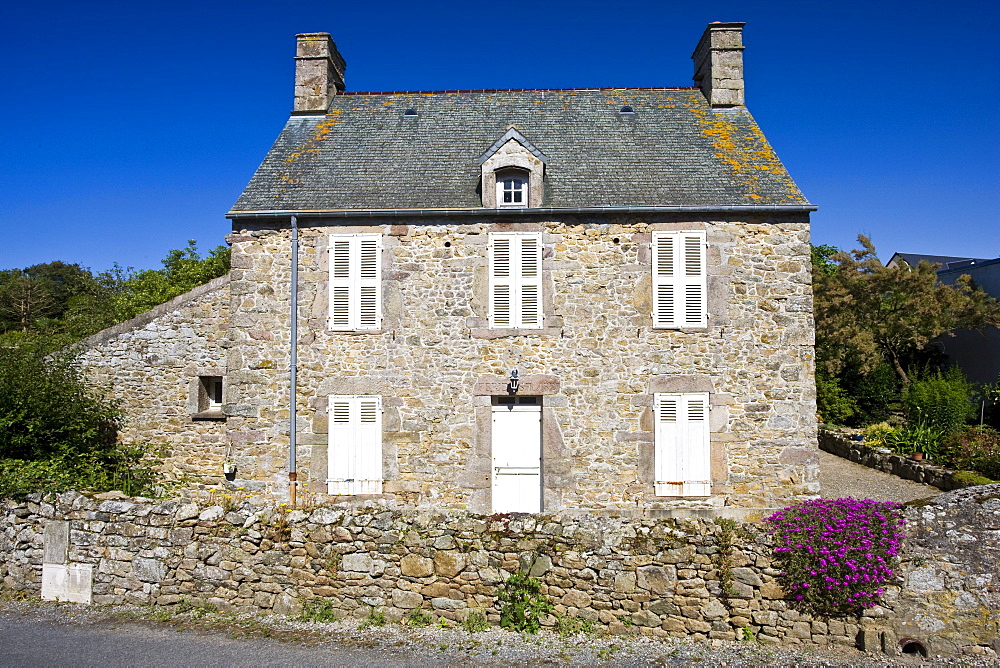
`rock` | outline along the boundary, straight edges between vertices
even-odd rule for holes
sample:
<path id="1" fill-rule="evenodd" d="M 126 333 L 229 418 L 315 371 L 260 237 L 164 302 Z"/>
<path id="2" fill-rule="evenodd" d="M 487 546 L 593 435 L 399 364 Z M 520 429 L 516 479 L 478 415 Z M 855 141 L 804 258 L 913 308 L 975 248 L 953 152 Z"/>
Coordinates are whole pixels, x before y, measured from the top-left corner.
<path id="1" fill-rule="evenodd" d="M 344 555 L 341 560 L 340 569 L 347 572 L 357 572 L 368 573 L 372 570 L 373 560 L 367 553 L 353 553 Z"/>
<path id="2" fill-rule="evenodd" d="M 338 523 L 343 519 L 344 515 L 342 512 L 326 507 L 321 507 L 313 511 L 309 518 L 310 521 L 317 524 L 328 525 Z"/>
<path id="3" fill-rule="evenodd" d="M 731 568 L 731 573 L 734 580 L 741 583 L 755 587 L 759 587 L 763 585 L 763 581 L 753 569 L 744 567 Z"/>
<path id="4" fill-rule="evenodd" d="M 717 600 L 712 600 L 701 608 L 701 613 L 704 618 L 709 620 L 720 619 L 728 615 L 728 611 L 724 605 Z"/>
<path id="5" fill-rule="evenodd" d="M 212 506 L 202 511 L 198 516 L 199 521 L 211 521 L 216 520 L 224 516 L 225 512 L 222 506 Z"/>
<path id="6" fill-rule="evenodd" d="M 661 595 L 668 592 L 672 593 L 676 587 L 677 583 L 676 570 L 672 567 L 650 566 L 644 566 L 637 569 L 636 573 L 637 581 L 637 586 L 641 589 L 653 592 L 654 594 Z"/>
<path id="7" fill-rule="evenodd" d="M 781 587 L 781 586 L 774 582 L 765 583 L 760 587 L 760 591 L 762 598 L 769 599 L 782 599 L 785 597 L 785 593 Z"/>
<path id="8" fill-rule="evenodd" d="M 294 616 L 301 614 L 302 610 L 302 604 L 300 599 L 284 593 L 275 597 L 272 610 L 276 614 Z"/>
<path id="9" fill-rule="evenodd" d="M 620 573 L 615 575 L 614 580 L 614 591 L 620 593 L 631 593 L 635 591 L 637 579 L 635 573 Z"/>
<path id="10" fill-rule="evenodd" d="M 123 501 L 108 500 L 101 503 L 98 509 L 99 512 L 117 514 L 129 512 L 131 510 L 135 507 L 134 503 Z"/>
<path id="11" fill-rule="evenodd" d="M 540 578 L 552 568 L 553 564 L 551 558 L 546 555 L 539 555 L 534 561 L 530 567 L 529 574 L 531 577 Z"/>
<path id="12" fill-rule="evenodd" d="M 562 598 L 560 602 L 564 605 L 569 607 L 586 608 L 590 606 L 591 600 L 591 596 L 587 593 L 576 590 L 569 590 Z"/>
<path id="13" fill-rule="evenodd" d="M 162 581 L 166 574 L 166 568 L 160 560 L 137 557 L 132 561 L 132 566 L 136 577 L 143 582 L 158 583 Z"/>
<path id="14" fill-rule="evenodd" d="M 441 597 L 431 599 L 431 604 L 434 609 L 441 610 L 455 611 L 463 609 L 467 607 L 467 605 L 464 601 Z"/>
<path id="15" fill-rule="evenodd" d="M 650 628 L 658 627 L 663 623 L 659 616 L 647 610 L 641 610 L 632 614 L 630 619 L 634 625 Z"/>
<path id="16" fill-rule="evenodd" d="M 421 608 L 424 598 L 419 592 L 406 591 L 397 589 L 392 592 L 391 597 L 392 603 L 396 608 L 410 609 Z"/>
<path id="17" fill-rule="evenodd" d="M 445 577 L 453 577 L 464 570 L 467 562 L 467 555 L 456 551 L 439 551 L 435 553 L 433 561 L 434 565 L 434 571 L 438 574 Z"/>

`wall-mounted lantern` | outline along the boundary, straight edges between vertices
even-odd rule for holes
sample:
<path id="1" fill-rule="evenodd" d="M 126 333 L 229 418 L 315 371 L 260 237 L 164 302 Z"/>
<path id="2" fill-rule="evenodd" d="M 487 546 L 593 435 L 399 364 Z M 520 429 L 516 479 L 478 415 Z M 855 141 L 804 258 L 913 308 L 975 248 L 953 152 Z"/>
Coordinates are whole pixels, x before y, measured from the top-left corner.
<path id="1" fill-rule="evenodd" d="M 519 386 L 519 378 L 518 371 L 515 367 L 510 373 L 508 387 L 508 393 L 512 395 L 517 393 Z"/>

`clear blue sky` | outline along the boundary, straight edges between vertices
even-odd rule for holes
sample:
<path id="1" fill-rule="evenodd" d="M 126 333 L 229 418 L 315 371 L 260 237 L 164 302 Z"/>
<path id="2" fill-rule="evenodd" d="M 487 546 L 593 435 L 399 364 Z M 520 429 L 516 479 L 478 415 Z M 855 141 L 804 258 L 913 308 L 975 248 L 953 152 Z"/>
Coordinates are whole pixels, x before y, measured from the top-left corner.
<path id="1" fill-rule="evenodd" d="M 1000 114 L 995 31 L 1000 14 L 998 2 L 666 2 L 662 0 L 444 3 L 403 1 L 133 2 L 5 2 L 0 9 L 0 186 L 0 269 L 62 259 L 102 271 L 115 262 L 139 268 L 155 267 L 166 252 L 196 238 L 203 250 L 221 244 L 230 226 L 225 216 L 286 120 L 292 101 L 294 34 L 330 31 L 347 61 L 347 89 L 373 91 L 434 89 L 691 85 L 691 53 L 705 25 L 712 20 L 745 21 L 747 104 L 801 189 L 820 208 L 813 218 L 813 242 L 850 247 L 859 231 L 873 237 L 884 260 L 894 251 L 1000 257 L 1000 142 L 997 119 Z"/>

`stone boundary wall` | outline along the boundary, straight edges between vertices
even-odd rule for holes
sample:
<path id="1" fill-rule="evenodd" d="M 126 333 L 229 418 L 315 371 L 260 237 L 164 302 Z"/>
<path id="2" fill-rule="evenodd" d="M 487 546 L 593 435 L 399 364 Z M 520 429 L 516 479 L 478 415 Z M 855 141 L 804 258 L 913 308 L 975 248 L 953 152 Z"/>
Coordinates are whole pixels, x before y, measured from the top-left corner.
<path id="1" fill-rule="evenodd" d="M 930 485 L 946 491 L 958 489 L 966 486 L 953 480 L 954 471 L 942 468 L 924 461 L 917 461 L 891 452 L 886 449 L 876 449 L 861 442 L 848 439 L 842 435 L 821 429 L 818 433 L 818 441 L 820 449 L 870 468 L 893 474 L 901 478 Z"/>
<path id="2" fill-rule="evenodd" d="M 909 641 L 936 653 L 991 654 L 1000 648 L 996 611 L 1000 604 L 1000 582 L 996 581 L 1000 549 L 1000 484 L 954 493 L 968 495 L 955 500 L 944 494 L 926 507 L 907 509 L 908 529 L 917 551 L 902 558 L 903 589 L 891 588 L 883 607 L 872 608 L 859 618 L 815 619 L 790 608 L 777 581 L 769 537 L 758 524 L 706 519 L 629 519 L 588 516 L 504 515 L 486 516 L 455 512 L 419 512 L 380 505 L 309 508 L 206 506 L 187 500 L 128 499 L 115 492 L 91 496 L 74 492 L 0 505 L 0 578 L 5 589 L 67 600 L 171 606 L 181 603 L 210 604 L 226 609 L 295 614 L 318 597 L 344 617 L 365 617 L 370 606 L 382 609 L 388 619 L 399 620 L 416 607 L 455 621 L 481 608 L 493 624 L 499 623 L 496 594 L 506 576 L 524 570 L 543 581 L 542 593 L 555 605 L 553 614 L 589 619 L 616 633 L 639 630 L 653 635 L 732 640 L 751 632 L 761 642 L 858 645 L 894 654 Z M 972 554 L 968 544 L 995 546 Z"/>

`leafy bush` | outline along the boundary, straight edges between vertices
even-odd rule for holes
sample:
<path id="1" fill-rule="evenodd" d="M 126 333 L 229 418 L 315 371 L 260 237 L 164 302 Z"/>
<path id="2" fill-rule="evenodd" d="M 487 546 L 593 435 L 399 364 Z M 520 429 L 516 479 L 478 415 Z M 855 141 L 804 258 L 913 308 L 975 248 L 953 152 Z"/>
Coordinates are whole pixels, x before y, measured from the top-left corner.
<path id="1" fill-rule="evenodd" d="M 65 455 L 114 450 L 118 428 L 122 420 L 122 413 L 112 403 L 92 396 L 72 354 L 61 352 L 49 354 L 39 345 L 27 344 L 20 346 L 0 349 L 0 458 L 36 460 Z"/>
<path id="2" fill-rule="evenodd" d="M 461 623 L 462 628 L 469 633 L 475 633 L 488 630 L 490 627 L 489 623 L 483 610 L 474 608 L 469 610 Z"/>
<path id="3" fill-rule="evenodd" d="M 924 423 L 917 423 L 894 429 L 883 436 L 884 444 L 898 454 L 905 455 L 916 452 L 922 453 L 929 459 L 938 459 L 939 453 L 939 445 L 944 436 L 944 432 L 940 429 L 928 425 Z"/>
<path id="4" fill-rule="evenodd" d="M 304 602 L 302 611 L 298 618 L 301 621 L 328 622 L 334 622 L 338 620 L 337 611 L 332 601 L 324 598 L 312 598 Z"/>
<path id="5" fill-rule="evenodd" d="M 858 614 L 862 609 L 874 606 L 884 591 L 884 585 L 892 581 L 897 554 L 903 538 L 900 528 L 904 524 L 898 504 L 843 498 L 841 499 L 808 501 L 775 513 L 765 520 L 776 538 L 775 552 L 778 564 L 782 571 L 779 580 L 795 606 L 806 612 L 822 615 Z"/>
<path id="6" fill-rule="evenodd" d="M 93 396 L 71 354 L 64 352 L 49 353 L 40 345 L 26 343 L 20 346 L 0 348 L 0 497 L 20 497 L 37 491 L 58 492 L 70 489 L 120 490 L 130 495 L 157 495 L 158 478 L 155 469 L 158 454 L 142 446 L 123 446 L 115 440 L 123 415 L 112 402 Z"/>
<path id="7" fill-rule="evenodd" d="M 838 379 L 822 373 L 816 373 L 817 411 L 825 423 L 843 425 L 857 412 L 857 404 L 840 385 Z"/>
<path id="8" fill-rule="evenodd" d="M 540 592 L 541 584 L 539 580 L 530 577 L 525 573 L 517 573 L 509 577 L 504 583 L 502 591 L 498 594 L 498 604 L 501 627 L 531 633 L 535 633 L 541 628 L 541 619 L 551 611 L 552 606 Z"/>
<path id="9" fill-rule="evenodd" d="M 975 415 L 975 406 L 971 399 L 973 389 L 958 367 L 953 367 L 944 373 L 936 372 L 912 382 L 903 397 L 903 402 L 910 420 L 914 422 L 923 422 L 948 434 L 958 430 Z"/>
<path id="10" fill-rule="evenodd" d="M 893 405 L 900 400 L 899 379 L 890 365 L 883 361 L 866 373 L 851 372 L 846 374 L 842 386 L 855 403 L 856 407 L 855 424 L 869 424 L 884 421 L 891 415 Z"/>
<path id="11" fill-rule="evenodd" d="M 1000 479 L 1000 432 L 988 427 L 968 427 L 951 435 L 942 442 L 940 455 L 943 464 L 955 469 L 976 471 L 992 479 Z"/>
<path id="12" fill-rule="evenodd" d="M 898 430 L 887 422 L 881 422 L 869 425 L 861 431 L 864 437 L 864 442 L 869 445 L 875 447 L 887 446 L 887 440 Z"/>

